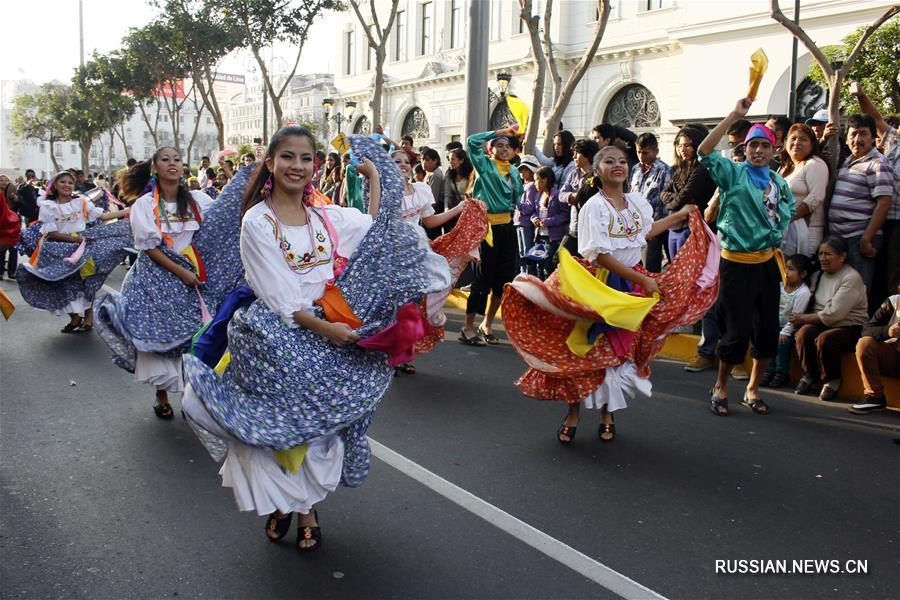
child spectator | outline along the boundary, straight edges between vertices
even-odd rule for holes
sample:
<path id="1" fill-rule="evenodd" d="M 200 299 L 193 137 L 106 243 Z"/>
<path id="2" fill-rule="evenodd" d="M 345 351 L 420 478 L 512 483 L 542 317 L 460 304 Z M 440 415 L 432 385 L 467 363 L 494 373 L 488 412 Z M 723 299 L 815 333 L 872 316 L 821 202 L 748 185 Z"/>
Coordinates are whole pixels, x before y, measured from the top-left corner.
<path id="1" fill-rule="evenodd" d="M 806 282 L 812 269 L 812 261 L 806 256 L 802 254 L 794 254 L 786 262 L 786 272 L 785 281 L 781 283 L 779 311 L 779 323 L 782 328 L 779 334 L 777 353 L 774 361 L 770 362 L 769 366 L 762 378 L 761 385 L 773 388 L 781 388 L 789 379 L 789 371 L 791 351 L 795 344 L 794 338 L 795 326 L 788 321 L 791 315 L 805 313 L 811 297 L 811 292 Z"/>

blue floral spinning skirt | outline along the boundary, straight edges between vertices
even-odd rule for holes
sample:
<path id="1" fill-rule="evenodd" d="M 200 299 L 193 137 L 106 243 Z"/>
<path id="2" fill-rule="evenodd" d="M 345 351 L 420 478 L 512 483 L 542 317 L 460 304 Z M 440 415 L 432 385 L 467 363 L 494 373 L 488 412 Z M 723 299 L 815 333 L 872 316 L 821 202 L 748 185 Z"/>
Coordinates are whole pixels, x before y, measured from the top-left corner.
<path id="1" fill-rule="evenodd" d="M 377 405 L 394 377 L 384 353 L 362 349 L 356 345 L 338 347 L 308 328 L 289 328 L 259 299 L 249 306 L 238 310 L 227 328 L 231 361 L 221 377 L 196 357 L 188 356 L 184 359 L 185 376 L 209 415 L 229 435 L 228 439 L 205 430 L 188 413 L 189 421 L 216 460 L 224 457 L 226 444 L 239 443 L 258 448 L 285 450 L 339 433 L 345 445 L 341 483 L 348 486 L 360 486 L 369 471 L 370 449 L 365 435 Z M 353 135 L 350 141 L 355 156 L 372 160 L 381 175 L 382 198 L 377 217 L 336 283 L 354 313 L 364 324 L 355 331 L 363 338 L 376 334 L 395 322 L 398 308 L 451 285 L 447 261 L 435 253 L 413 228 L 399 219 L 404 180 L 390 157 L 370 139 Z"/>
<path id="2" fill-rule="evenodd" d="M 41 242 L 36 266 L 26 263 L 20 264 L 16 272 L 16 278 L 22 295 L 26 302 L 33 307 L 61 314 L 68 312 L 80 312 L 90 308 L 95 296 L 112 270 L 123 261 L 132 238 L 129 220 L 123 219 L 111 223 L 91 224 L 80 235 L 89 241 L 81 258 L 71 265 L 63 260 L 76 250 L 77 244 L 57 241 L 46 238 Z M 21 233 L 17 250 L 31 256 L 41 239 L 40 224 L 36 223 Z M 93 269 L 84 269 L 89 263 L 93 263 Z"/>
<path id="3" fill-rule="evenodd" d="M 113 363 L 130 372 L 134 372 L 137 352 L 151 352 L 170 358 L 179 356 L 198 329 L 202 326 L 200 300 L 195 289 L 187 286 L 175 275 L 155 262 L 145 252 L 141 252 L 125 279 L 121 292 L 102 295 L 94 302 L 96 330 L 113 351 Z M 191 240 L 203 262 L 208 279 L 199 289 L 209 311 L 214 313 L 228 292 L 242 282 L 243 274 L 239 247 L 242 198 L 254 169 L 248 167 L 240 170 L 206 211 L 200 228 Z M 173 261 L 193 272 L 195 267 L 186 258 L 163 245 L 160 249 Z"/>

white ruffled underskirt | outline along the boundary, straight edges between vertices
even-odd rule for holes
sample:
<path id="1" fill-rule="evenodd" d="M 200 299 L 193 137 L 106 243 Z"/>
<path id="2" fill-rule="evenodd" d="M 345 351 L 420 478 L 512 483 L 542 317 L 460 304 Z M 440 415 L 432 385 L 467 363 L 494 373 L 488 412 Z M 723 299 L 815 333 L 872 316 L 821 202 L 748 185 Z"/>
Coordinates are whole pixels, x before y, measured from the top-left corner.
<path id="1" fill-rule="evenodd" d="M 607 410 L 612 412 L 626 408 L 627 404 L 626 398 L 633 400 L 638 391 L 649 399 L 652 391 L 652 384 L 649 378 L 641 377 L 638 373 L 636 366 L 632 361 L 627 361 L 619 366 L 606 368 L 604 380 L 602 384 L 582 401 L 584 408 L 601 410 L 604 405 L 608 405 Z"/>
<path id="2" fill-rule="evenodd" d="M 276 459 L 272 450 L 248 446 L 232 437 L 215 421 L 191 386 L 187 385 L 182 401 L 182 407 L 189 418 L 211 435 L 221 438 L 227 445 L 227 454 L 219 473 L 222 478 L 222 486 L 231 488 L 240 511 L 256 511 L 259 516 L 269 515 L 277 510 L 284 514 L 295 512 L 306 514 L 339 486 L 343 466 L 344 444 L 339 434 L 333 434 L 311 442 L 301 466 L 295 475 L 282 469 Z"/>
<path id="3" fill-rule="evenodd" d="M 67 316 L 71 314 L 83 314 L 92 307 L 92 302 L 87 300 L 83 294 L 79 294 L 77 298 L 63 307 L 50 312 L 57 316 Z"/>
<path id="4" fill-rule="evenodd" d="M 184 383 L 182 371 L 182 358 L 165 358 L 158 355 L 158 354 L 138 351 L 136 361 L 134 377 L 137 382 L 153 385 L 158 390 L 176 393 L 184 391 Z"/>

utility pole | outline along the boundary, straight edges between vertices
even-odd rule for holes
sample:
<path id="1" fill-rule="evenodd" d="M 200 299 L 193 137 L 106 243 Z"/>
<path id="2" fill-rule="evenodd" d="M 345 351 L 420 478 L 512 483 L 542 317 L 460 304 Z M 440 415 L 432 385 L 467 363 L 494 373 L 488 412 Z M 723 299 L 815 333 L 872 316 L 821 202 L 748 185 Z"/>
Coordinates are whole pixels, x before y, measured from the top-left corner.
<path id="1" fill-rule="evenodd" d="M 789 99 L 788 116 L 791 121 L 795 121 L 797 110 L 797 71 L 798 49 L 798 38 L 792 35 L 792 56 L 790 76 L 790 88 Z M 795 0 L 793 19 L 795 23 L 799 25 L 799 20 L 800 0 Z"/>
<path id="2" fill-rule="evenodd" d="M 84 37 L 83 14 L 83 0 L 78 0 L 79 20 L 79 36 L 80 58 L 80 66 L 83 67 L 84 65 Z"/>
<path id="3" fill-rule="evenodd" d="M 469 135 L 487 130 L 488 104 L 488 30 L 490 15 L 490 1 L 474 1 L 469 2 L 469 16 L 467 26 L 467 32 L 466 73 L 465 77 L 466 89 L 466 111 L 464 125 L 463 140 Z"/>

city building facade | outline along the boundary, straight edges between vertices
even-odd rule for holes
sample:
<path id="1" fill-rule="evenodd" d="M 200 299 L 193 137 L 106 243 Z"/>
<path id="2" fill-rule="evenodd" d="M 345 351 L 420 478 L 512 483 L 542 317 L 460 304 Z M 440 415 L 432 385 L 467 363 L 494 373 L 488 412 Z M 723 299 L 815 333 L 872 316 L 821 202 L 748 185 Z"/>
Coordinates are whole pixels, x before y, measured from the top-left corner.
<path id="1" fill-rule="evenodd" d="M 604 122 L 622 125 L 638 132 L 653 131 L 662 139 L 664 157 L 672 155 L 671 143 L 679 127 L 688 122 L 715 123 L 747 92 L 750 54 L 761 46 L 771 62 L 750 115 L 788 114 L 792 36 L 769 16 L 769 3 L 765 0 L 611 0 L 611 13 L 603 40 L 588 70 L 575 91 L 563 117 L 563 125 L 577 136 L 586 136 L 594 125 Z M 466 48 L 466 20 L 470 0 L 402 0 L 389 42 L 382 112 L 385 132 L 396 139 L 401 135 L 412 134 L 418 144 L 439 145 L 464 136 Z M 360 24 L 352 10 L 340 15 L 335 45 L 341 61 L 335 80 L 335 109 L 351 116 L 347 130 L 361 132 L 370 126 L 375 61 Z M 497 93 L 497 74 L 510 73 L 509 91 L 530 105 L 534 75 L 529 38 L 516 0 L 490 0 L 488 80 L 483 83 Z M 801 24 L 819 45 L 838 44 L 845 35 L 881 16 L 890 3 L 872 0 L 802 0 Z M 591 39 L 599 16 L 596 0 L 556 0 L 549 29 L 563 82 L 570 75 Z M 811 54 L 800 44 L 797 76 L 800 115 L 809 115 L 826 104 L 826 92 L 805 78 L 811 64 Z M 486 111 L 491 128 L 508 124 L 510 115 L 501 94 L 493 93 Z M 548 81 L 544 91 L 544 111 L 550 110 L 552 89 Z M 377 2 L 380 17 L 389 11 L 390 0 L 370 0 Z M 543 17 L 545 0 L 534 0 L 534 13 Z M 782 2 L 787 15 L 793 7 Z"/>

